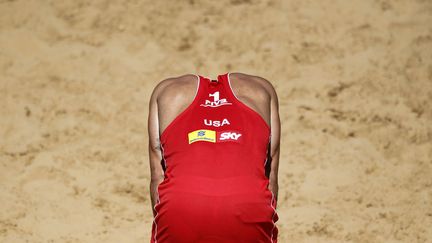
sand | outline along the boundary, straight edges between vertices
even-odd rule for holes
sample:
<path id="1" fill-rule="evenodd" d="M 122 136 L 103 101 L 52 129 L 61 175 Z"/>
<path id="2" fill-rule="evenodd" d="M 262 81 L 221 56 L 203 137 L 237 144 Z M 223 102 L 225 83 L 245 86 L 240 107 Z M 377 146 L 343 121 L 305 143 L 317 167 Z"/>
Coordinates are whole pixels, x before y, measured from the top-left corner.
<path id="1" fill-rule="evenodd" d="M 149 188 L 149 164 L 147 154 L 147 127 L 148 101 L 153 87 L 163 79 L 194 72 L 211 78 L 226 72 L 242 72 L 264 77 L 274 84 L 279 96 L 282 125 L 278 212 L 279 242 L 432 242 L 432 4 L 429 0 L 281 1 L 265 0 L 181 1 L 140 1 L 78 0 L 58 1 L 2 0 L 0 7 L 0 242 L 149 242 L 152 222 Z"/>

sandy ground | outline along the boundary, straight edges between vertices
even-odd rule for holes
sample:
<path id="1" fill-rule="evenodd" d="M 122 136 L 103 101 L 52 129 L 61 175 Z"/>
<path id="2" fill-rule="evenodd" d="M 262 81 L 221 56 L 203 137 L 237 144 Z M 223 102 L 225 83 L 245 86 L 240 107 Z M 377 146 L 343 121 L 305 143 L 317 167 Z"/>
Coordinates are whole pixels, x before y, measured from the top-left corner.
<path id="1" fill-rule="evenodd" d="M 432 2 L 428 0 L 342 0 L 300 1 L 244 0 L 202 1 L 74 0 L 62 1 L 0 0 L 0 242 L 149 242 L 152 219 L 149 189 L 149 169 L 147 155 L 147 116 L 149 95 L 156 83 L 166 78 L 193 72 L 212 77 L 229 71 L 249 73 L 266 78 L 273 83 L 279 95 L 282 126 L 281 156 L 279 174 L 279 242 L 432 242 Z"/>

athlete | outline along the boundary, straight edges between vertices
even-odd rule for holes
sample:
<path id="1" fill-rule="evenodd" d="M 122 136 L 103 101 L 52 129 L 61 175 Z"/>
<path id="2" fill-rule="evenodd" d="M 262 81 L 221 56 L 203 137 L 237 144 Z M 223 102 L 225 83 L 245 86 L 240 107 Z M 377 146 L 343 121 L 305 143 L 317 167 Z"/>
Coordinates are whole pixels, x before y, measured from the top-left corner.
<path id="1" fill-rule="evenodd" d="M 232 73 L 228 72 L 213 79 L 197 74 L 189 74 L 163 80 L 153 90 L 149 104 L 148 130 L 149 134 L 149 156 L 151 175 L 150 192 L 154 217 L 151 232 L 151 243 L 229 243 L 234 242 L 255 243 L 277 243 L 278 229 L 276 222 L 280 218 L 276 212 L 278 193 L 278 173 L 280 130 L 280 120 L 278 110 L 278 98 L 274 88 L 270 82 L 263 78 L 242 73 Z"/>

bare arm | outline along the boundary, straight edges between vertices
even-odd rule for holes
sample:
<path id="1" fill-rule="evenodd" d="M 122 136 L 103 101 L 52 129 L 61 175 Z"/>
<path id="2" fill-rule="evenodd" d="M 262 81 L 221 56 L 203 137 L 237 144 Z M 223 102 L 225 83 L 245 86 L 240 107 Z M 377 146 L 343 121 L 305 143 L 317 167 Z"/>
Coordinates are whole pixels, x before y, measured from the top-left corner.
<path id="1" fill-rule="evenodd" d="M 273 86 L 269 81 L 268 84 L 268 89 L 271 95 L 271 138 L 270 145 L 271 167 L 269 177 L 269 188 L 273 193 L 277 202 L 278 196 L 278 175 L 280 148 L 280 142 L 281 126 L 279 114 L 279 106 L 278 97 L 276 92 Z"/>
<path id="2" fill-rule="evenodd" d="M 161 163 L 163 158 L 160 146 L 159 135 L 159 126 L 158 109 L 157 98 L 161 88 L 159 83 L 154 89 L 151 96 L 149 103 L 148 128 L 148 137 L 149 135 L 148 150 L 149 158 L 151 175 L 150 188 L 150 193 L 153 215 L 155 218 L 156 212 L 154 207 L 158 199 L 158 195 L 157 188 L 159 184 L 163 181 L 164 177 L 164 173 L 163 168 Z"/>

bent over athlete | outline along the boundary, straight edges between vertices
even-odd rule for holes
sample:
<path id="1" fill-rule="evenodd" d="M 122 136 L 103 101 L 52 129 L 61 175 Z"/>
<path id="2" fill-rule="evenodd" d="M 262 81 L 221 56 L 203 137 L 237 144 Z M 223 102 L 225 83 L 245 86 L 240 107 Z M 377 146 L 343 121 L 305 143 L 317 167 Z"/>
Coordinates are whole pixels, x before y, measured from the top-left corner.
<path id="1" fill-rule="evenodd" d="M 233 242 L 258 243 L 277 242 L 278 230 L 276 223 L 279 217 L 276 211 L 278 192 L 278 174 L 280 131 L 280 122 L 278 110 L 278 97 L 272 84 L 264 78 L 240 73 L 219 74 L 215 80 L 196 74 L 190 74 L 161 81 L 154 89 L 150 98 L 148 122 L 150 167 L 151 175 L 150 191 L 154 218 L 151 231 L 151 243 L 216 243 Z"/>

